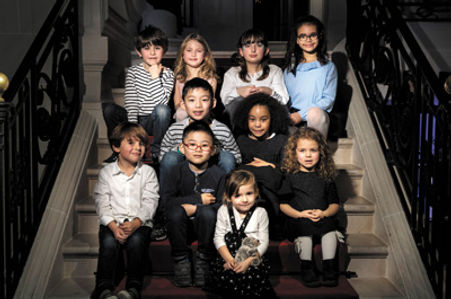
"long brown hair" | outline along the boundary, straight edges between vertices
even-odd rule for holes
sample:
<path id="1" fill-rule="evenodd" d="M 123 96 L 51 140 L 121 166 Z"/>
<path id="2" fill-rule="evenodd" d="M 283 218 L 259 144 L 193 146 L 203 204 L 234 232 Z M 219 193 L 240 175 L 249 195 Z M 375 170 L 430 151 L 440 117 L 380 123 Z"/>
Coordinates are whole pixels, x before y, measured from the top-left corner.
<path id="1" fill-rule="evenodd" d="M 318 144 L 318 148 L 320 156 L 318 163 L 315 167 L 315 171 L 325 180 L 329 182 L 333 181 L 336 175 L 335 165 L 332 157 L 328 149 L 327 142 L 322 133 L 315 129 L 307 127 L 301 127 L 291 136 L 289 138 L 285 146 L 281 170 L 287 173 L 296 173 L 300 171 L 300 164 L 298 161 L 296 154 L 298 140 L 303 139 L 309 139 L 314 141 Z"/>
<path id="2" fill-rule="evenodd" d="M 247 170 L 239 169 L 240 170 L 235 170 L 228 174 L 226 179 L 225 188 L 223 199 L 224 205 L 230 202 L 233 196 L 237 194 L 241 186 L 250 184 L 254 186 L 254 190 L 257 198 L 259 196 L 259 192 L 256 179 L 253 173 Z"/>
<path id="3" fill-rule="evenodd" d="M 262 67 L 262 75 L 256 80 L 263 80 L 269 76 L 270 69 L 269 66 L 270 55 L 265 53 L 268 48 L 268 41 L 263 31 L 256 29 L 249 29 L 244 32 L 240 37 L 237 44 L 237 52 L 233 56 L 235 63 L 239 65 L 240 69 L 239 76 L 242 81 L 246 82 L 250 82 L 248 76 L 248 72 L 246 62 L 244 58 L 239 53 L 239 49 L 243 48 L 247 43 L 256 43 L 261 42 L 264 46 L 264 55 L 260 63 Z"/>

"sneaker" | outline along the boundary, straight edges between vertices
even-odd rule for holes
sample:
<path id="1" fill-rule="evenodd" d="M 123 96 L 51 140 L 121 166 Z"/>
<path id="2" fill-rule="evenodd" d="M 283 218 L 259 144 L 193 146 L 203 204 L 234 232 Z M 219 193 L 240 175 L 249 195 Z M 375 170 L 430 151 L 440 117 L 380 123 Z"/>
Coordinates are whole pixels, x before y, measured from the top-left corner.
<path id="1" fill-rule="evenodd" d="M 198 254 L 197 253 L 196 258 L 194 265 L 194 275 L 193 282 L 194 286 L 199 287 L 204 287 L 206 283 L 207 276 L 209 275 L 209 262 L 202 254 Z"/>
<path id="2" fill-rule="evenodd" d="M 178 287 L 189 287 L 192 285 L 191 268 L 191 263 L 189 259 L 188 258 L 184 258 L 184 259 L 175 262 L 174 267 L 174 284 Z"/>
<path id="3" fill-rule="evenodd" d="M 98 298 L 101 299 L 118 299 L 118 298 L 111 290 L 107 289 L 102 291 Z"/>
<path id="4" fill-rule="evenodd" d="M 167 237 L 167 232 L 165 227 L 163 226 L 157 226 L 157 225 L 152 229 L 151 234 L 151 241 L 162 241 L 166 239 Z"/>
<path id="5" fill-rule="evenodd" d="M 129 289 L 120 291 L 118 294 L 118 298 L 121 299 L 140 299 L 141 297 L 139 292 L 135 288 L 131 288 Z"/>
<path id="6" fill-rule="evenodd" d="M 117 161 L 117 155 L 114 153 L 112 153 L 110 157 L 109 157 L 102 162 L 105 164 L 107 164 Z"/>

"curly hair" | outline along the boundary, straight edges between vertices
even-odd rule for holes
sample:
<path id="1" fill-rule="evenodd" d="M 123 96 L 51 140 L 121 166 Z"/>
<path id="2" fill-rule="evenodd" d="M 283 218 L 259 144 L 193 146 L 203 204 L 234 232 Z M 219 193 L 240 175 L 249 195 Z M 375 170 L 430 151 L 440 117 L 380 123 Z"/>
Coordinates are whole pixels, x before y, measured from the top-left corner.
<path id="1" fill-rule="evenodd" d="M 325 65 L 328 61 L 327 50 L 327 43 L 326 39 L 324 26 L 321 21 L 311 15 L 307 15 L 309 16 L 304 16 L 297 19 L 291 29 L 290 34 L 290 38 L 287 44 L 287 49 L 284 60 L 283 69 L 296 75 L 296 68 L 298 64 L 305 61 L 304 53 L 297 43 L 297 32 L 300 27 L 306 24 L 315 26 L 318 34 L 318 45 L 316 49 L 317 58 L 321 65 Z"/>
<path id="2" fill-rule="evenodd" d="M 259 196 L 259 192 L 258 188 L 257 181 L 253 173 L 247 170 L 241 169 L 237 169 L 239 170 L 234 170 L 227 175 L 226 178 L 225 188 L 223 198 L 223 203 L 226 204 L 230 203 L 232 196 L 236 195 L 241 187 L 249 184 L 253 185 L 257 198 Z"/>
<path id="3" fill-rule="evenodd" d="M 189 42 L 193 40 L 199 42 L 203 46 L 204 50 L 204 59 L 201 65 L 200 64 L 199 77 L 207 80 L 211 78 L 216 78 L 216 65 L 209 46 L 204 37 L 203 37 L 197 33 L 190 33 L 183 41 L 178 52 L 174 66 L 174 73 L 177 80 L 181 82 L 185 82 L 188 76 L 186 65 L 183 59 L 183 55 L 186 48 Z"/>
<path id="4" fill-rule="evenodd" d="M 253 43 L 262 43 L 264 46 L 264 53 L 268 47 L 268 41 L 263 31 L 256 29 L 249 29 L 244 32 L 240 37 L 237 43 L 237 52 L 231 57 L 234 61 L 240 68 L 239 76 L 242 81 L 246 82 L 250 82 L 248 75 L 247 66 L 244 57 L 239 54 L 239 49 L 243 48 L 246 44 Z M 256 80 L 263 80 L 268 76 L 270 71 L 269 67 L 270 53 L 264 55 L 260 63 L 263 71 L 261 76 Z"/>
<path id="5" fill-rule="evenodd" d="M 296 173 L 300 171 L 300 164 L 298 161 L 296 154 L 298 140 L 303 139 L 309 139 L 315 141 L 318 145 L 320 157 L 317 165 L 316 166 L 316 171 L 320 176 L 320 177 L 329 182 L 333 181 L 336 175 L 335 165 L 332 157 L 328 149 L 327 142 L 324 136 L 318 130 L 307 127 L 301 127 L 291 136 L 289 138 L 285 146 L 281 170 L 287 173 Z"/>
<path id="6" fill-rule="evenodd" d="M 270 123 L 269 134 L 275 133 L 278 134 L 287 134 L 290 121 L 288 111 L 285 106 L 281 104 L 274 98 L 264 93 L 258 93 L 247 96 L 238 106 L 234 119 L 234 135 L 237 136 L 244 134 L 249 134 L 248 119 L 249 113 L 252 108 L 257 105 L 266 106 L 270 114 Z"/>

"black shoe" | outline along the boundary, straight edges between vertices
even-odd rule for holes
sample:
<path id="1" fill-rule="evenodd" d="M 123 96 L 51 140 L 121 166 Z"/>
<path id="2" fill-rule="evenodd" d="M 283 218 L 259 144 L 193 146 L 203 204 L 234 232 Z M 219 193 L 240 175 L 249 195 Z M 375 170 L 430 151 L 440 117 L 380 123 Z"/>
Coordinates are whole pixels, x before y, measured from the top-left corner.
<path id="1" fill-rule="evenodd" d="M 151 232 L 151 241 L 162 241 L 166 239 L 167 237 L 167 232 L 165 227 L 163 226 L 155 225 Z"/>
<path id="2" fill-rule="evenodd" d="M 103 161 L 103 163 L 107 164 L 117 161 L 117 157 L 116 153 L 113 153 L 112 155 Z"/>
<path id="3" fill-rule="evenodd" d="M 188 257 L 182 259 L 174 262 L 174 284 L 178 287 L 190 287 L 192 284 L 191 267 L 191 263 Z"/>
<path id="4" fill-rule="evenodd" d="M 193 283 L 195 287 L 204 287 L 209 274 L 209 258 L 204 254 L 197 252 L 196 255 L 196 259 L 194 265 L 194 274 Z"/>
<path id="5" fill-rule="evenodd" d="M 329 260 L 322 260 L 323 274 L 322 286 L 332 287 L 336 287 L 338 284 L 338 276 L 335 267 L 335 262 L 334 258 Z"/>
<path id="6" fill-rule="evenodd" d="M 121 299 L 140 299 L 141 297 L 139 292 L 135 288 L 131 288 L 129 289 L 120 291 L 118 294 L 118 298 Z"/>
<path id="7" fill-rule="evenodd" d="M 303 284 L 307 287 L 313 288 L 321 286 L 320 285 L 320 283 L 314 269 L 312 261 L 301 260 L 301 279 Z"/>

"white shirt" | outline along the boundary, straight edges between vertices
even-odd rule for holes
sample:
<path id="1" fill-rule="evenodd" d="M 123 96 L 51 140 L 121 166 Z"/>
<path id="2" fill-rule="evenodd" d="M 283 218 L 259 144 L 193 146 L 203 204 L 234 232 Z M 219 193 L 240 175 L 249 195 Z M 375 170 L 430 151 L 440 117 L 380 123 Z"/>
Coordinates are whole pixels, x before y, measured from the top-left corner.
<path id="1" fill-rule="evenodd" d="M 238 97 L 237 88 L 245 86 L 254 85 L 258 87 L 263 86 L 271 88 L 274 92 L 271 96 L 278 100 L 282 104 L 287 104 L 289 97 L 285 84 L 282 70 L 277 66 L 269 63 L 269 68 L 270 70 L 268 76 L 262 80 L 256 80 L 262 75 L 263 71 L 256 72 L 252 75 L 248 74 L 249 83 L 242 81 L 239 74 L 241 67 L 231 67 L 224 75 L 224 79 L 220 94 L 221 99 L 224 105 L 225 106 L 231 103 L 234 99 Z"/>
<path id="2" fill-rule="evenodd" d="M 99 217 L 99 223 L 106 226 L 112 221 L 118 223 L 123 223 L 125 219 L 131 221 L 135 218 L 139 218 L 144 225 L 152 227 L 152 219 L 158 206 L 159 196 L 159 188 L 157 176 L 153 168 L 145 164 L 139 162 L 131 176 L 127 176 L 119 167 L 117 161 L 104 166 L 100 171 L 97 183 L 94 189 L 94 197 L 96 205 L 96 211 Z"/>
<path id="3" fill-rule="evenodd" d="M 259 240 L 260 244 L 258 247 L 258 251 L 261 257 L 266 252 L 269 242 L 269 232 L 268 234 L 269 219 L 266 210 L 258 206 L 254 211 L 254 212 L 245 229 L 244 232 L 248 237 L 253 237 Z M 214 244 L 217 249 L 226 245 L 224 237 L 227 233 L 232 231 L 232 228 L 227 206 L 223 205 L 218 209 L 214 240 Z M 244 218 L 241 218 L 239 212 L 234 208 L 233 209 L 237 229 L 239 230 Z"/>

